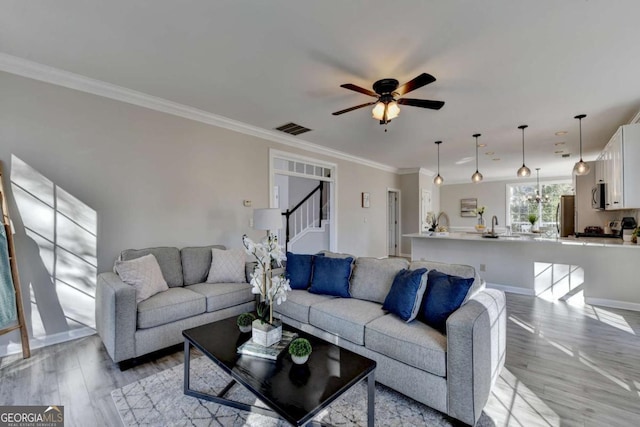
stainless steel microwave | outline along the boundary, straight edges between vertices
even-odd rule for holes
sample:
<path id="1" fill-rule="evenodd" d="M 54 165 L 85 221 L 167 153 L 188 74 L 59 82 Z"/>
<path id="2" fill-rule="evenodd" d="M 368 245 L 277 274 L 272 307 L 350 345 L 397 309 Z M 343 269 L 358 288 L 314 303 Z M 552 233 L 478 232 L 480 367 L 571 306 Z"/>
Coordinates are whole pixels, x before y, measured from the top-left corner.
<path id="1" fill-rule="evenodd" d="M 592 192 L 592 199 L 591 203 L 593 209 L 601 210 L 605 210 L 605 197 L 606 193 L 605 188 L 605 183 L 598 183 L 593 187 Z"/>

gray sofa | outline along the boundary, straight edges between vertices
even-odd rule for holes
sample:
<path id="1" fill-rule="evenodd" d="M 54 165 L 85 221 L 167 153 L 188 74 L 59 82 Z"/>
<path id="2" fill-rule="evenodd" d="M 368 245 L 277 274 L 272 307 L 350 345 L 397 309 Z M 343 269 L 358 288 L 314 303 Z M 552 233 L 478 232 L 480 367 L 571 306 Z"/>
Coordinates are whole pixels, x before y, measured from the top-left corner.
<path id="1" fill-rule="evenodd" d="M 376 381 L 463 422 L 472 425 L 476 423 L 488 399 L 491 388 L 504 365 L 505 357 L 506 323 L 505 297 L 502 291 L 487 289 L 473 267 L 423 261 L 413 262 L 398 258 L 390 259 L 357 258 L 350 280 L 351 299 L 314 294 L 304 290 L 290 291 L 285 302 L 275 308 L 285 323 L 377 361 Z M 417 320 L 407 323 L 394 315 L 385 313 L 381 308 L 397 272 L 404 268 L 420 268 L 435 269 L 444 273 L 476 279 L 462 306 L 449 317 L 446 324 L 446 335 Z"/>
<path id="2" fill-rule="evenodd" d="M 136 304 L 136 293 L 133 287 L 121 281 L 117 274 L 109 272 L 99 274 L 97 281 L 96 298 L 96 321 L 97 331 L 114 362 L 123 362 L 183 342 L 182 330 L 241 314 L 255 309 L 255 298 L 248 283 L 206 283 L 212 259 L 211 248 L 225 249 L 221 245 L 182 248 L 166 247 L 122 251 L 121 260 L 130 260 L 152 253 L 156 258 L 169 289 Z M 248 264 L 246 270 L 251 270 L 254 264 Z"/>

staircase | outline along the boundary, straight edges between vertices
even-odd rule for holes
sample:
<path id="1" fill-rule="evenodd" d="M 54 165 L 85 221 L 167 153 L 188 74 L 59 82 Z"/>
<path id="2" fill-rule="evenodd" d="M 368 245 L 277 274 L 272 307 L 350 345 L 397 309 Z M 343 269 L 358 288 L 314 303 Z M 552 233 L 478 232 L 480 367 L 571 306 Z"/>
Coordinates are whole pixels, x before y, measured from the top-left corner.
<path id="1" fill-rule="evenodd" d="M 329 234 L 328 224 L 329 220 L 328 198 L 324 186 L 324 182 L 321 182 L 318 186 L 303 198 L 293 209 L 283 212 L 286 222 L 286 235 L 285 240 L 287 250 L 291 251 L 295 247 L 296 252 L 306 253 L 328 248 Z M 318 246 L 320 249 L 313 249 Z"/>

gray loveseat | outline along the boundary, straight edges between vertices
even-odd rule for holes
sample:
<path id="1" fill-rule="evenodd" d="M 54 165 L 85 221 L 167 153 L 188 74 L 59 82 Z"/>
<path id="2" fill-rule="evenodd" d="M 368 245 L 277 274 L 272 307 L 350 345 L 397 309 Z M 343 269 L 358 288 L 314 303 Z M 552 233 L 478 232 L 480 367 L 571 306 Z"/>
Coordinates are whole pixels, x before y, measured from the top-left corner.
<path id="1" fill-rule="evenodd" d="M 255 298 L 248 283 L 204 283 L 207 279 L 212 260 L 211 248 L 224 249 L 224 246 L 214 246 L 182 248 L 164 247 L 136 250 L 124 250 L 120 258 L 125 261 L 152 254 L 156 257 L 169 289 L 136 304 L 136 293 L 133 287 L 121 281 L 117 274 L 110 272 L 102 273 L 98 276 L 96 295 L 96 319 L 97 331 L 114 362 L 123 362 L 183 342 L 182 330 L 241 314 L 255 309 Z M 247 264 L 247 270 L 252 269 L 252 264 Z"/>
<path id="2" fill-rule="evenodd" d="M 341 298 L 310 293 L 306 290 L 294 290 L 289 293 L 285 302 L 275 308 L 285 323 L 377 361 L 376 381 L 463 422 L 472 425 L 476 423 L 488 399 L 490 391 L 505 362 L 506 321 L 505 297 L 502 291 L 487 289 L 473 267 L 423 261 L 413 262 L 398 258 L 388 259 L 357 258 L 350 280 L 350 291 L 352 298 Z M 404 268 L 416 269 L 421 267 L 467 278 L 474 277 L 475 281 L 462 306 L 449 317 L 446 323 L 446 335 L 418 320 L 407 323 L 394 315 L 385 313 L 381 308 L 397 272 Z"/>

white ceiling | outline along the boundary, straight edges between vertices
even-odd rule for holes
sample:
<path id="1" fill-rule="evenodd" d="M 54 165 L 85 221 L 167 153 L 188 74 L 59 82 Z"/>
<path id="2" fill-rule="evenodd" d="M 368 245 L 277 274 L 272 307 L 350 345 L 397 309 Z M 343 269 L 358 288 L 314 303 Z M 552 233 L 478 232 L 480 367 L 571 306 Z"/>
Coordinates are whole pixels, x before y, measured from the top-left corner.
<path id="1" fill-rule="evenodd" d="M 545 0 L 353 1 L 240 0 L 220 1 L 203 0 L 185 1 L 154 0 L 86 2 L 81 0 L 35 1 L 0 1 L 0 52 L 26 59 L 174 101 L 269 130 L 291 121 L 313 129 L 300 139 L 399 168 L 436 168 L 434 140 L 441 140 L 441 171 L 446 183 L 469 182 L 475 168 L 474 161 L 456 166 L 455 161 L 476 155 L 472 134 L 481 132 L 480 169 L 486 179 L 514 178 L 521 161 L 521 135 L 517 125 L 529 124 L 526 134 L 527 166 L 541 169 L 541 176 L 568 176 L 578 151 L 578 122 L 572 117 L 580 112 L 589 115 L 583 122 L 584 158 L 593 160 L 615 130 L 640 110 L 640 2 L 636 0 Z M 339 84 L 352 83 L 368 88 L 379 78 L 393 77 L 403 83 L 425 71 L 438 79 L 407 96 L 446 101 L 440 112 L 404 106 L 398 118 L 388 125 L 388 132 L 371 118 L 369 107 L 336 117 L 330 113 L 372 100 L 366 96 L 340 88 Z M 573 156 L 563 160 L 553 152 L 561 148 Z M 563 129 L 570 132 L 564 137 L 554 135 Z"/>

